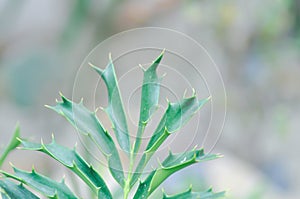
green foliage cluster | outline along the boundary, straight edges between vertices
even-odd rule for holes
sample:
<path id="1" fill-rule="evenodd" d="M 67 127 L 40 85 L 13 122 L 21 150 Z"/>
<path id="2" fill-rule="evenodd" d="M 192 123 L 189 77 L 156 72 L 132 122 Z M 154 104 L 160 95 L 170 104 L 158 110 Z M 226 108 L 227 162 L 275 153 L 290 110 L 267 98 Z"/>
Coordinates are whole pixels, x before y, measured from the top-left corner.
<path id="1" fill-rule="evenodd" d="M 81 103 L 75 103 L 62 95 L 61 96 L 62 101 L 58 101 L 56 105 L 48 107 L 64 117 L 75 127 L 78 132 L 92 140 L 103 154 L 107 161 L 109 170 L 112 176 L 122 189 L 124 199 L 132 196 L 134 199 L 149 198 L 154 191 L 170 176 L 176 172 L 193 164 L 218 158 L 221 155 L 209 154 L 205 154 L 203 148 L 196 148 L 190 151 L 175 154 L 170 152 L 168 156 L 161 162 L 159 167 L 150 172 L 146 178 L 142 180 L 142 175 L 147 164 L 155 153 L 166 139 L 172 134 L 181 129 L 187 122 L 210 98 L 198 100 L 194 92 L 191 97 L 185 98 L 178 102 L 174 103 L 169 102 L 168 106 L 152 136 L 141 158 L 137 158 L 136 154 L 140 151 L 141 139 L 148 122 L 158 105 L 160 90 L 160 79 L 157 75 L 157 68 L 164 54 L 163 51 L 148 69 L 143 69 L 144 74 L 141 99 L 139 124 L 136 139 L 130 140 L 126 117 L 113 63 L 111 57 L 106 68 L 102 70 L 92 65 L 92 66 L 105 82 L 107 88 L 109 101 L 108 107 L 104 109 L 111 121 L 116 139 L 113 139 L 111 135 L 104 127 L 97 117 L 95 112 L 90 111 Z M 19 145 L 25 150 L 39 151 L 46 154 L 54 159 L 70 170 L 82 180 L 90 189 L 96 198 L 110 199 L 116 197 L 110 190 L 108 183 L 94 167 L 89 163 L 74 149 L 70 149 L 57 143 L 53 137 L 52 142 L 48 144 L 40 143 L 35 143 L 19 138 L 19 129 L 17 128 L 11 142 L 6 149 L 0 159 L 0 167 L 9 152 L 13 150 Z M 13 166 L 14 173 L 12 174 L 4 171 L 0 171 L 1 175 L 0 185 L 1 195 L 3 199 L 23 198 L 28 199 L 39 198 L 34 194 L 38 192 L 45 197 L 63 199 L 80 198 L 65 184 L 64 180 L 58 182 L 50 178 L 39 173 L 34 169 L 30 172 L 21 170 Z M 215 193 L 211 189 L 201 192 L 194 192 L 191 188 L 186 191 L 173 195 L 167 195 L 163 192 L 163 198 L 168 199 L 195 198 L 211 199 L 224 197 L 224 192 Z M 121 160 L 120 155 L 117 149 L 117 143 L 123 151 L 130 161 L 129 171 L 125 173 Z"/>

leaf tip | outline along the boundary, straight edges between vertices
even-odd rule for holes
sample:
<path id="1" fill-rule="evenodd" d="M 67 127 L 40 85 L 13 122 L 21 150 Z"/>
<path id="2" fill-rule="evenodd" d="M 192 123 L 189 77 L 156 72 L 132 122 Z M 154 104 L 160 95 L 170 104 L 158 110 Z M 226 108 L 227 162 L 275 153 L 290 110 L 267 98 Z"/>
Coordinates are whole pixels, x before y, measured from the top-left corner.
<path id="1" fill-rule="evenodd" d="M 11 162 L 9 162 L 9 164 L 14 170 L 15 168 L 15 167 L 13 163 Z"/>
<path id="2" fill-rule="evenodd" d="M 197 143 L 193 148 L 194 152 L 198 147 Z"/>
<path id="3" fill-rule="evenodd" d="M 139 66 L 145 73 L 146 69 L 140 64 L 139 65 Z"/>
<path id="4" fill-rule="evenodd" d="M 191 192 L 192 190 L 192 186 L 194 185 L 190 184 L 188 190 L 188 192 Z"/>
<path id="5" fill-rule="evenodd" d="M 208 101 L 212 100 L 212 96 L 211 95 L 207 97 L 207 101 Z"/>
<path id="6" fill-rule="evenodd" d="M 99 111 L 100 107 L 97 107 L 94 111 L 93 113 L 95 116 L 98 111 Z"/>
<path id="7" fill-rule="evenodd" d="M 60 90 L 59 94 L 62 100 L 62 103 L 66 103 L 66 104 L 70 103 L 70 100 L 69 100 L 63 95 L 61 91 Z M 57 103 L 59 103 L 58 100 Z"/>
<path id="8" fill-rule="evenodd" d="M 224 156 L 225 155 L 219 153 L 215 155 L 218 157 L 216 158 L 223 158 Z"/>
<path id="9" fill-rule="evenodd" d="M 158 57 L 155 62 L 158 63 L 160 62 L 166 51 L 166 49 L 164 48 Z"/>
<path id="10" fill-rule="evenodd" d="M 78 142 L 75 142 L 75 144 L 73 148 L 73 149 L 75 152 L 78 145 Z"/>
<path id="11" fill-rule="evenodd" d="M 59 91 L 59 94 L 62 99 L 64 97 L 61 91 Z"/>
<path id="12" fill-rule="evenodd" d="M 20 135 L 15 138 L 20 142 L 26 141 L 24 140 L 26 139 L 22 139 L 20 136 Z"/>
<path id="13" fill-rule="evenodd" d="M 49 105 L 45 105 L 43 106 L 50 109 L 53 108 Z M 57 101 L 59 100 L 55 99 L 56 102 L 59 102 Z"/>
<path id="14" fill-rule="evenodd" d="M 32 165 L 31 172 L 34 173 L 35 173 L 35 167 L 36 166 Z"/>
<path id="15" fill-rule="evenodd" d="M 95 65 L 90 62 L 88 62 L 88 65 L 93 68 L 97 68 Z"/>
<path id="16" fill-rule="evenodd" d="M 207 189 L 206 193 L 207 192 L 213 192 L 213 190 L 211 186 Z"/>
<path id="17" fill-rule="evenodd" d="M 65 174 L 64 174 L 60 182 L 60 183 L 64 185 L 65 183 L 65 178 L 66 178 Z"/>
<path id="18" fill-rule="evenodd" d="M 103 72 L 104 71 L 95 65 L 89 62 L 90 63 L 88 63 L 91 68 L 92 68 L 101 75 L 102 75 Z"/>
<path id="19" fill-rule="evenodd" d="M 170 100 L 166 97 L 166 101 L 169 107 L 171 104 Z"/>
<path id="20" fill-rule="evenodd" d="M 55 136 L 53 132 L 51 135 L 51 139 L 52 143 L 55 143 Z"/>

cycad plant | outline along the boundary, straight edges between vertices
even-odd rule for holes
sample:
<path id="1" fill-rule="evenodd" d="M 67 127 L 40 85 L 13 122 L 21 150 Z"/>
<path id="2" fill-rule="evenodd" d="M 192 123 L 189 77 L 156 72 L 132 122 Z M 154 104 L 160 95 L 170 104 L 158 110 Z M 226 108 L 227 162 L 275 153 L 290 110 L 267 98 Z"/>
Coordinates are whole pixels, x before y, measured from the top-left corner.
<path id="1" fill-rule="evenodd" d="M 56 106 L 47 106 L 67 119 L 76 129 L 81 134 L 94 142 L 98 149 L 102 152 L 106 159 L 109 171 L 122 190 L 124 199 L 131 197 L 135 199 L 145 198 L 149 198 L 154 191 L 171 175 L 180 170 L 193 164 L 218 158 L 221 155 L 209 154 L 205 154 L 202 148 L 194 148 L 193 150 L 175 154 L 171 152 L 159 165 L 148 174 L 145 172 L 145 168 L 152 157 L 166 139 L 172 134 L 181 129 L 187 122 L 206 102 L 210 100 L 210 97 L 200 100 L 197 99 L 195 93 L 190 97 L 184 98 L 178 102 L 174 103 L 168 102 L 168 106 L 163 115 L 145 149 L 142 153 L 142 157 L 138 159 L 136 154 L 140 151 L 141 139 L 148 122 L 158 105 L 160 89 L 160 79 L 157 75 L 157 69 L 165 52 L 163 51 L 148 69 L 143 69 L 144 73 L 140 109 L 140 114 L 137 133 L 135 140 L 130 140 L 126 117 L 113 63 L 111 57 L 106 68 L 102 70 L 95 66 L 91 65 L 104 81 L 107 88 L 109 102 L 107 108 L 104 109 L 110 119 L 116 139 L 112 138 L 111 133 L 107 131 L 97 117 L 95 111 L 91 112 L 84 106 L 82 102 L 76 103 L 61 95 L 62 101 L 57 101 Z M 104 179 L 99 172 L 90 164 L 74 149 L 70 149 L 57 143 L 53 137 L 52 142 L 48 144 L 42 143 L 35 143 L 19 138 L 18 129 L 13 137 L 12 141 L 3 155 L 0 162 L 1 164 L 8 153 L 20 144 L 22 149 L 27 150 L 39 151 L 48 155 L 69 169 L 83 181 L 90 189 L 96 198 L 110 199 L 119 195 L 111 192 L 109 186 L 111 183 Z M 26 199 L 39 198 L 34 194 L 38 193 L 49 198 L 58 198 L 63 199 L 80 198 L 65 184 L 64 180 L 58 182 L 46 176 L 39 173 L 34 169 L 30 172 L 23 171 L 13 166 L 14 173 L 12 174 L 2 171 L 0 183 L 1 195 L 3 199 L 10 198 L 22 198 Z M 197 192 L 189 188 L 190 189 L 174 195 L 166 195 L 164 192 L 162 197 L 166 199 L 197 198 L 209 199 L 214 198 L 224 198 L 224 192 L 215 193 L 211 189 L 201 192 Z M 124 171 L 117 145 L 124 151 L 129 160 L 128 171 Z M 149 176 L 142 178 L 145 174 Z"/>

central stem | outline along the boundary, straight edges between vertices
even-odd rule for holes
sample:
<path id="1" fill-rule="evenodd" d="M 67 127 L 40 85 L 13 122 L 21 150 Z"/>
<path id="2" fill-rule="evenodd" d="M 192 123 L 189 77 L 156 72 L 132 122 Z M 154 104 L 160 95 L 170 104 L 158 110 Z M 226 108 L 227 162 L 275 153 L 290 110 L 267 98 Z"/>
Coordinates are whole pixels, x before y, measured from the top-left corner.
<path id="1" fill-rule="evenodd" d="M 134 163 L 136 158 L 136 154 L 138 151 L 140 147 L 141 142 L 140 138 L 144 132 L 146 124 L 147 123 L 140 123 L 139 126 L 137 134 L 137 137 L 134 143 L 133 144 L 132 149 L 130 152 L 130 163 L 129 170 L 127 178 L 125 182 L 125 185 L 123 191 L 124 195 L 124 199 L 127 199 L 131 188 L 131 183 L 133 171 Z"/>
<path id="2" fill-rule="evenodd" d="M 130 163 L 129 170 L 127 178 L 125 182 L 125 185 L 123 190 L 124 194 L 124 199 L 127 199 L 131 188 L 130 186 L 132 175 L 134 163 L 135 155 L 134 157 L 134 152 L 132 151 L 130 153 Z M 132 150 L 133 148 L 134 148 L 133 146 Z"/>

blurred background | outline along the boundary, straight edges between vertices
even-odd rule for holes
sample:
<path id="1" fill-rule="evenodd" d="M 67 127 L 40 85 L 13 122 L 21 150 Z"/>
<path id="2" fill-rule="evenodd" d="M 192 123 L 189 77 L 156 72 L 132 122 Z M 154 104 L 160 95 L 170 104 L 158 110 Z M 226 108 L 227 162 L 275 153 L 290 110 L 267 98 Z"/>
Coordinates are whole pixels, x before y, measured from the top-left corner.
<path id="1" fill-rule="evenodd" d="M 227 93 L 227 116 L 222 136 L 214 150 L 225 155 L 225 158 L 206 163 L 202 166 L 180 172 L 165 183 L 166 191 L 170 193 L 187 188 L 191 182 L 197 189 L 213 186 L 217 191 L 228 190 L 228 198 L 239 199 L 296 199 L 300 197 L 300 133 L 300 114 L 300 0 L 254 0 L 250 1 L 234 0 L 223 1 L 193 0 L 146 0 L 142 1 L 132 0 L 127 1 L 107 0 L 100 1 L 84 0 L 42 0 L 38 1 L 0 0 L 0 152 L 7 143 L 17 122 L 20 123 L 22 136 L 38 140 L 42 137 L 46 141 L 50 140 L 52 131 L 59 142 L 72 147 L 77 140 L 73 129 L 60 117 L 43 107 L 46 104 L 54 104 L 54 100 L 59 97 L 58 92 L 62 91 L 66 96 L 72 96 L 72 89 L 76 72 L 86 56 L 97 44 L 116 33 L 136 27 L 155 26 L 173 29 L 187 34 L 202 44 L 212 56 L 222 73 Z M 65 170 L 58 171 L 59 166 L 51 160 L 35 153 L 16 151 L 11 154 L 3 169 L 11 172 L 9 161 L 22 168 L 29 170 L 34 163 L 37 168 L 54 176 L 60 176 Z M 181 188 L 176 182 L 186 182 Z"/>

